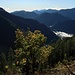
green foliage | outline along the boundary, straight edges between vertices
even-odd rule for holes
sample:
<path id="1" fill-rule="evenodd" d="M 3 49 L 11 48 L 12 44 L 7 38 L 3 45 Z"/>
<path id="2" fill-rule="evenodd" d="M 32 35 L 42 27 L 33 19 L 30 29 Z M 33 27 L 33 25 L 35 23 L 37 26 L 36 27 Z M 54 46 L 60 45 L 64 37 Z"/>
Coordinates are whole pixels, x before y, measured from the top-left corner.
<path id="1" fill-rule="evenodd" d="M 14 51 L 10 48 L 9 52 L 8 53 L 8 64 L 10 67 L 11 68 L 12 68 L 14 60 Z"/>
<path id="2" fill-rule="evenodd" d="M 6 71 L 5 67 L 7 64 L 6 56 L 5 53 L 2 53 L 0 56 L 0 71 L 3 73 L 7 72 Z"/>
<path id="3" fill-rule="evenodd" d="M 54 51 L 53 49 L 49 57 L 49 64 L 50 62 L 52 67 L 53 66 L 59 62 L 59 61 L 62 62 L 63 60 L 72 61 L 70 60 L 75 60 L 75 36 L 71 38 L 68 38 L 60 39 L 53 45 L 54 47 Z"/>
<path id="4" fill-rule="evenodd" d="M 46 38 L 43 34 L 41 34 L 41 32 L 39 30 L 37 30 L 33 32 L 30 31 L 28 32 L 27 36 L 24 36 L 23 32 L 18 29 L 17 29 L 17 31 L 16 31 L 16 37 L 17 39 L 16 40 L 15 43 L 16 43 L 16 50 L 15 49 L 16 59 L 18 60 L 16 62 L 18 65 L 20 65 L 20 66 L 22 69 L 25 70 L 25 68 L 27 69 L 26 67 L 23 66 L 27 66 L 29 71 L 31 71 L 33 73 L 35 72 L 35 70 L 41 69 L 38 67 L 41 66 L 41 64 L 44 64 L 48 59 L 47 59 L 50 53 L 50 54 L 52 49 L 54 49 L 51 46 L 45 46 Z M 24 67 L 24 69 L 23 68 Z"/>
<path id="5" fill-rule="evenodd" d="M 4 75 L 4 73 L 0 71 L 0 75 Z"/>
<path id="6" fill-rule="evenodd" d="M 46 70 L 51 68 L 52 67 L 62 67 L 62 63 L 65 64 L 65 63 L 67 64 L 71 64 L 71 62 L 69 61 L 75 60 L 75 36 L 71 38 L 68 38 L 60 39 L 51 45 L 45 45 L 46 39 L 47 39 L 39 30 L 35 30 L 34 32 L 29 31 L 25 32 L 20 31 L 22 30 L 17 29 L 15 32 L 16 35 L 15 48 L 16 46 L 15 50 L 10 49 L 7 56 L 5 55 L 7 54 L 3 53 L 0 56 L 0 74 L 12 74 L 10 75 L 15 74 L 19 73 L 18 74 L 21 72 L 26 75 L 34 75 L 36 73 L 43 72 L 41 71 L 46 71 Z"/>
<path id="7" fill-rule="evenodd" d="M 47 61 L 48 59 L 49 54 L 50 54 L 52 49 L 54 49 L 50 46 L 44 46 L 40 48 L 40 55 L 39 59 L 40 63 L 43 63 Z"/>

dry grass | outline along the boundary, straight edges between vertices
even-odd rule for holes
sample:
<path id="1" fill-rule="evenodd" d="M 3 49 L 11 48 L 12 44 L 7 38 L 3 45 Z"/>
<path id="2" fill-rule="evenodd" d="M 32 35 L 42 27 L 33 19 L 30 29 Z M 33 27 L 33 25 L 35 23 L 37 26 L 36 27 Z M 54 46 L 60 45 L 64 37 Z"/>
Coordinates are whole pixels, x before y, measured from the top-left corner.
<path id="1" fill-rule="evenodd" d="M 70 71 L 69 71 L 67 67 L 64 65 L 63 64 L 58 66 L 59 67 L 57 67 L 53 69 L 52 69 L 46 73 L 46 72 L 41 73 L 38 75 L 73 75 L 69 72 L 71 71 L 71 72 L 75 73 L 75 62 L 74 62 L 70 65 L 66 65 L 69 67 Z"/>

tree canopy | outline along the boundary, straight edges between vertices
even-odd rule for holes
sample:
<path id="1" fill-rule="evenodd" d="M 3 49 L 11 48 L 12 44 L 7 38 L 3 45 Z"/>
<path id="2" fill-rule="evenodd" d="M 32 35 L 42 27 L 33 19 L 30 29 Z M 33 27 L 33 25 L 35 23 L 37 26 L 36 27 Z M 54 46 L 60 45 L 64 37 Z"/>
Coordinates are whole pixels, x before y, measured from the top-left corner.
<path id="1" fill-rule="evenodd" d="M 15 44 L 16 42 L 16 48 L 15 52 L 16 56 L 17 64 L 22 65 L 22 69 L 24 67 L 23 71 L 24 69 L 25 71 L 25 67 L 23 66 L 26 66 L 31 69 L 29 70 L 32 70 L 33 74 L 35 70 L 39 70 L 40 69 L 39 66 L 40 65 L 45 63 L 48 59 L 47 59 L 50 53 L 53 48 L 51 46 L 47 45 L 45 45 L 46 40 L 47 38 L 38 30 L 33 31 L 35 32 L 28 31 L 28 33 L 26 37 L 23 32 L 18 29 L 17 28 L 16 35 L 16 39 Z"/>

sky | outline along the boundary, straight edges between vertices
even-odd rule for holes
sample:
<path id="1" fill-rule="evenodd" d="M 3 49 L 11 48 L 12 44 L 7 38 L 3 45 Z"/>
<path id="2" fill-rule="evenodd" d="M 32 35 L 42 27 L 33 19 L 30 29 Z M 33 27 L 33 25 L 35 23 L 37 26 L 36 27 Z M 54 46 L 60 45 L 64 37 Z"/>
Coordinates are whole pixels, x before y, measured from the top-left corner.
<path id="1" fill-rule="evenodd" d="M 49 9 L 57 9 L 58 10 L 63 9 L 67 9 L 74 8 L 75 6 L 75 0 L 0 0 L 0 7 L 4 8 L 6 11 L 11 12 L 21 10 L 31 11 L 34 10 Z"/>

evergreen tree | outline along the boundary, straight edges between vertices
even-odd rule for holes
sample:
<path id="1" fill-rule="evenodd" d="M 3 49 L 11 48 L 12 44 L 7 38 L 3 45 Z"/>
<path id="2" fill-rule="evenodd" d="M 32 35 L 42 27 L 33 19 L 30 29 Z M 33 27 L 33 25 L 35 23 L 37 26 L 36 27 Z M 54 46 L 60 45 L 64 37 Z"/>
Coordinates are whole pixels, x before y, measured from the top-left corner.
<path id="1" fill-rule="evenodd" d="M 6 72 L 6 68 L 7 62 L 5 53 L 2 53 L 0 57 L 0 71 L 4 73 Z"/>
<path id="2" fill-rule="evenodd" d="M 8 64 L 11 69 L 14 62 L 14 52 L 12 48 L 11 47 L 8 53 Z"/>

